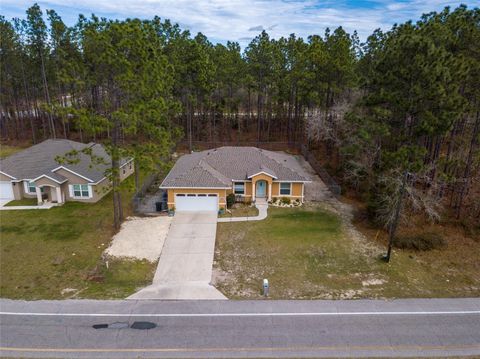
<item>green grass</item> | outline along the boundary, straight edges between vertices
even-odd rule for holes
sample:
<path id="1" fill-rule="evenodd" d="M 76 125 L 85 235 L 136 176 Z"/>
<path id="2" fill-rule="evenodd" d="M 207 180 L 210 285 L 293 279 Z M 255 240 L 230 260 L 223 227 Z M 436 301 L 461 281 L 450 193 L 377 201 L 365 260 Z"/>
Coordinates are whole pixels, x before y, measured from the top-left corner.
<path id="1" fill-rule="evenodd" d="M 8 207 L 9 206 L 34 206 L 38 205 L 37 198 L 23 198 L 23 199 L 11 201 L 4 205 L 4 206 Z"/>
<path id="2" fill-rule="evenodd" d="M 480 244 L 472 240 L 467 243 L 457 243 L 446 248 L 423 252 L 395 250 L 391 261 L 388 265 L 379 259 L 379 255 L 384 249 L 380 244 L 352 238 L 343 231 L 341 221 L 336 215 L 314 207 L 304 208 L 269 208 L 267 220 L 255 222 L 222 223 L 218 225 L 216 246 L 214 283 L 227 297 L 239 299 L 260 298 L 263 278 L 268 278 L 271 286 L 270 297 L 276 299 L 315 299 L 427 297 L 463 297 L 480 295 L 480 271 L 478 265 L 480 254 Z"/>
<path id="3" fill-rule="evenodd" d="M 232 212 L 230 213 L 226 213 L 219 215 L 219 218 L 240 217 L 248 217 L 257 216 L 258 214 L 258 210 L 257 208 L 253 206 L 246 205 L 244 206 L 240 206 L 237 208 L 228 209 Z"/>
<path id="4" fill-rule="evenodd" d="M 109 262 L 109 269 L 101 259 L 102 253 L 108 246 L 114 233 L 113 226 L 112 194 L 111 193 L 95 204 L 72 202 L 48 210 L 0 211 L 0 245 L 1 249 L 0 272 L 0 295 L 5 298 L 26 299 L 60 299 L 75 295 L 76 298 L 123 298 L 135 292 L 137 288 L 150 284 L 156 265 L 145 261 L 114 260 Z M 130 214 L 129 208 L 131 192 L 125 189 L 122 196 L 125 216 Z M 100 283 L 90 279 L 93 274 L 105 277 Z M 64 291 L 68 288 L 75 290 Z M 132 177 L 126 181 L 133 181 Z"/>

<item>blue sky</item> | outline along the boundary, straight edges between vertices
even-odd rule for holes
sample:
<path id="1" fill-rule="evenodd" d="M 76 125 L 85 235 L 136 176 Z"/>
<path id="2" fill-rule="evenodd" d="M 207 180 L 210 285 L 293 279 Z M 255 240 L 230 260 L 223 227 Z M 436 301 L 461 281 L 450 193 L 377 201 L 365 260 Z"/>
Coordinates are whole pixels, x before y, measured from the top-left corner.
<path id="1" fill-rule="evenodd" d="M 276 38 L 294 33 L 303 37 L 313 34 L 322 34 L 327 27 L 334 28 L 341 25 L 349 32 L 357 31 L 362 41 L 376 28 L 387 30 L 395 23 L 400 23 L 411 19 L 416 20 L 423 13 L 442 10 L 446 6 L 455 7 L 462 3 L 471 8 L 480 6 L 480 0 L 460 1 L 428 0 L 371 0 L 365 1 L 359 0 L 225 0 L 77 0 L 49 0 L 36 2 L 44 9 L 55 9 L 68 25 L 72 25 L 76 20 L 79 13 L 86 15 L 93 13 L 102 17 L 122 19 L 129 17 L 151 18 L 156 14 L 163 19 L 167 18 L 180 24 L 182 28 L 188 29 L 193 33 L 202 32 L 213 42 L 238 41 L 244 46 L 264 28 L 270 35 Z M 25 17 L 25 11 L 35 1 L 17 0 L 0 0 L 0 13 L 8 19 L 15 17 Z"/>

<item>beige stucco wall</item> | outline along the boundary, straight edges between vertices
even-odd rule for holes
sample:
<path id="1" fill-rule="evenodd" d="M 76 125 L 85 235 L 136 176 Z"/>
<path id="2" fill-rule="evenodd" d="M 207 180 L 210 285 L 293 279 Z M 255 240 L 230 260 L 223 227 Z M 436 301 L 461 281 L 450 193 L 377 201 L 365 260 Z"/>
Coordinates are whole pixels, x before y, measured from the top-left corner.
<path id="1" fill-rule="evenodd" d="M 167 189 L 168 197 L 168 208 L 171 209 L 175 204 L 175 194 L 186 194 L 190 193 L 199 194 L 217 194 L 219 198 L 219 207 L 226 207 L 226 201 L 227 189 L 206 189 L 184 188 L 178 188 L 174 189 Z"/>
<path id="2" fill-rule="evenodd" d="M 303 183 L 292 183 L 292 192 L 291 196 L 294 197 L 302 197 L 302 189 L 304 185 Z"/>
<path id="3" fill-rule="evenodd" d="M 245 196 L 247 197 L 251 197 L 252 193 L 252 182 L 245 182 Z"/>
<path id="4" fill-rule="evenodd" d="M 13 182 L 12 185 L 14 197 L 17 200 L 23 198 L 24 194 L 24 183 L 22 182 Z"/>
<path id="5" fill-rule="evenodd" d="M 280 187 L 279 182 L 276 182 L 272 183 L 272 198 L 275 197 L 279 197 L 279 193 Z"/>
<path id="6" fill-rule="evenodd" d="M 302 198 L 302 189 L 304 185 L 303 183 L 298 183 L 296 182 L 292 183 L 291 188 L 291 194 L 290 196 L 286 195 L 281 195 L 280 192 L 280 183 L 278 182 L 274 182 L 272 188 L 272 197 L 278 197 L 276 198 L 283 197 L 287 197 Z"/>
<path id="7" fill-rule="evenodd" d="M 31 194 L 25 191 L 25 186 L 28 181 L 20 181 L 22 182 L 17 182 L 15 186 L 13 187 L 14 189 L 14 193 L 15 199 L 30 198 L 36 198 L 36 193 L 33 193 Z"/>

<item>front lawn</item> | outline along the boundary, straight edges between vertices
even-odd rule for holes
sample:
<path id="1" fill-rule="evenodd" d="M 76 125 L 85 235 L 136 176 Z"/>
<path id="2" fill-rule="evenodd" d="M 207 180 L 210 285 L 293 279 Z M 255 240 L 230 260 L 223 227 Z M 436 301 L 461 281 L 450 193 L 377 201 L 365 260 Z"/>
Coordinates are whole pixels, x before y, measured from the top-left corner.
<path id="1" fill-rule="evenodd" d="M 80 298 L 123 298 L 135 292 L 136 288 L 145 286 L 151 283 L 156 264 L 143 261 L 115 260 L 108 263 L 108 270 L 105 261 L 101 260 L 104 249 L 109 245 L 113 232 L 112 194 L 110 193 L 97 203 L 93 204 L 72 202 L 46 210 L 0 211 L 0 245 L 1 249 L 0 272 L 0 296 L 4 298 L 25 299 L 59 299 L 71 297 Z M 122 196 L 125 216 L 130 215 L 130 205 L 131 192 L 125 190 Z"/>
<path id="2" fill-rule="evenodd" d="M 451 243 L 445 248 L 422 252 L 395 250 L 391 263 L 387 264 L 380 260 L 378 254 L 384 252 L 384 247 L 372 240 L 353 238 L 343 229 L 341 220 L 336 215 L 317 207 L 307 206 L 301 208 L 269 208 L 267 220 L 254 222 L 218 223 L 214 271 L 214 285 L 230 298 L 245 299 L 261 298 L 262 278 L 268 278 L 270 285 L 270 297 L 274 299 L 315 299 L 430 297 L 467 297 L 480 295 L 480 270 L 478 262 L 480 255 L 480 243 L 470 240 L 460 243 Z"/>
<path id="3" fill-rule="evenodd" d="M 14 206 L 37 206 L 38 204 L 37 198 L 23 198 L 23 199 L 11 201 L 4 205 L 5 207 Z"/>
<path id="4" fill-rule="evenodd" d="M 255 206 L 247 205 L 237 204 L 236 203 L 235 208 L 228 209 L 229 213 L 228 212 L 219 215 L 220 218 L 241 217 L 253 217 L 258 215 L 258 210 Z"/>

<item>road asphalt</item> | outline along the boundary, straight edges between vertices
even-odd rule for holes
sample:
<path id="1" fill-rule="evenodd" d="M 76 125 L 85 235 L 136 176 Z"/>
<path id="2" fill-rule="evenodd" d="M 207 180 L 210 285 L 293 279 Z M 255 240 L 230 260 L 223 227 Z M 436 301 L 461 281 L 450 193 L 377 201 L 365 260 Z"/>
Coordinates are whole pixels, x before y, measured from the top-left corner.
<path id="1" fill-rule="evenodd" d="M 0 300 L 0 355 L 8 357 L 87 358 L 238 357 L 401 357 L 480 356 L 480 298 L 470 299 L 414 299 L 387 301 L 379 300 L 329 301 L 154 301 L 147 300 L 109 301 L 80 300 L 27 302 L 23 301 Z M 144 330 L 134 329 L 130 326 L 137 321 L 146 321 L 156 324 L 155 328 Z M 91 326 L 107 324 L 114 328 L 95 329 Z"/>

